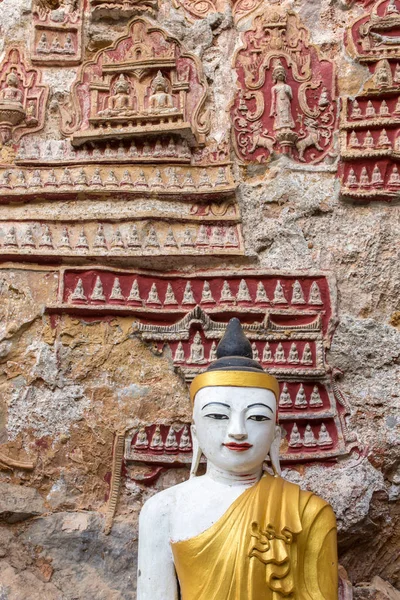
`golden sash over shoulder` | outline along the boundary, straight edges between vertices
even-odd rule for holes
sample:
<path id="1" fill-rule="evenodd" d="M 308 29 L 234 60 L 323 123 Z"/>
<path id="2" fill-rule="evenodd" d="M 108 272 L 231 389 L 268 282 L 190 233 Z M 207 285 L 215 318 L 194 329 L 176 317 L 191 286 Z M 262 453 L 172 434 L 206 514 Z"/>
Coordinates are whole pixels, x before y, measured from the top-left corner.
<path id="1" fill-rule="evenodd" d="M 334 514 L 330 506 L 312 493 L 301 491 L 299 487 L 280 478 L 264 475 L 258 483 L 244 492 L 212 527 L 194 538 L 171 544 L 180 585 L 182 600 L 280 600 L 284 598 L 292 600 L 338 600 L 336 538 L 336 524 Z"/>

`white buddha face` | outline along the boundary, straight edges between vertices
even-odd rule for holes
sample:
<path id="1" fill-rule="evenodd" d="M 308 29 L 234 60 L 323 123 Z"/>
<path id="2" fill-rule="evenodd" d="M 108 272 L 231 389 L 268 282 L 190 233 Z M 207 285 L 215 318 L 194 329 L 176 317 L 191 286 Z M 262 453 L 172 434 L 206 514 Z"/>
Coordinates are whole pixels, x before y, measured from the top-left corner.
<path id="1" fill-rule="evenodd" d="M 203 388 L 196 394 L 193 417 L 194 422 L 193 431 L 197 438 L 199 445 L 208 461 L 223 470 L 244 475 L 261 466 L 267 455 L 275 436 L 276 414 L 276 400 L 273 392 L 265 389 L 244 387 L 234 387 L 222 386 Z"/>

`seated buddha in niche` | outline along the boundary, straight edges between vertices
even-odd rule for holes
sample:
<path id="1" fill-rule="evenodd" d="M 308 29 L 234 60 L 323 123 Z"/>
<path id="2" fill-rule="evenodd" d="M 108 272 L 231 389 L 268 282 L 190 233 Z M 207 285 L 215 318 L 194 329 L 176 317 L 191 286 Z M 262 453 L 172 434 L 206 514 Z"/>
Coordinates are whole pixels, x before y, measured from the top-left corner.
<path id="1" fill-rule="evenodd" d="M 0 105 L 8 104 L 12 104 L 21 109 L 23 109 L 23 92 L 19 89 L 20 81 L 18 75 L 14 72 L 12 72 L 7 75 L 6 81 L 6 85 L 0 90 Z"/>
<path id="2" fill-rule="evenodd" d="M 172 94 L 169 93 L 169 86 L 168 81 L 159 70 L 151 85 L 152 93 L 149 98 L 149 111 L 152 113 L 170 113 L 177 112 L 177 108 L 175 108 Z"/>
<path id="3" fill-rule="evenodd" d="M 134 111 L 134 100 L 131 94 L 131 88 L 129 80 L 122 74 L 120 74 L 114 86 L 114 94 L 110 95 L 107 102 L 107 109 L 98 112 L 100 116 L 126 116 L 130 114 Z"/>
<path id="4" fill-rule="evenodd" d="M 251 345 L 245 336 L 237 319 L 232 319 L 217 349 L 217 360 L 203 373 L 195 377 L 190 388 L 190 395 L 194 406 L 192 431 L 193 457 L 190 479 L 155 495 L 145 503 L 140 516 L 139 533 L 138 600 L 338 600 L 338 585 L 335 516 L 330 506 L 311 492 L 305 491 L 280 477 L 279 456 L 280 429 L 276 424 L 279 389 L 277 380 L 263 370 L 260 364 L 253 360 Z M 202 452 L 207 458 L 206 475 L 196 476 Z M 263 464 L 268 454 L 274 475 L 263 471 Z"/>

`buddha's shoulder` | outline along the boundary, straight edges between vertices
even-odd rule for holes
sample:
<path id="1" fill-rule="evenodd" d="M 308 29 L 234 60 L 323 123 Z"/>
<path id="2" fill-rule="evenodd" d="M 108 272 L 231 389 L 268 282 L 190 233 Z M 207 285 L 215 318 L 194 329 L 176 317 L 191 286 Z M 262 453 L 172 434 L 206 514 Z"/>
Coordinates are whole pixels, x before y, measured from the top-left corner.
<path id="1" fill-rule="evenodd" d="M 333 511 L 333 510 L 329 503 L 322 498 L 316 494 L 314 492 L 302 489 L 300 486 L 287 480 L 283 480 L 283 485 L 285 490 L 287 494 L 294 494 L 298 495 L 300 508 L 304 510 L 311 511 L 319 512 L 324 509 Z"/>
<path id="2" fill-rule="evenodd" d="M 150 519 L 164 517 L 172 512 L 171 511 L 175 506 L 178 498 L 182 498 L 187 494 L 193 492 L 195 488 L 200 488 L 199 478 L 193 478 L 159 492 L 155 494 L 144 503 L 141 512 L 141 519 Z"/>

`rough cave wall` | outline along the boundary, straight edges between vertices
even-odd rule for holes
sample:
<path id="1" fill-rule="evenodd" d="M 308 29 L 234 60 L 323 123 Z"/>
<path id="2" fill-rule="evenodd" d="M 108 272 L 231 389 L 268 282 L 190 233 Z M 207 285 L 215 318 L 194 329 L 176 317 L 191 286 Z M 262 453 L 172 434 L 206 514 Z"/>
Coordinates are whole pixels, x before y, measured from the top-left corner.
<path id="1" fill-rule="evenodd" d="M 0 103 L 1 336 L 0 347 L 0 599 L 7 600 L 135 599 L 137 520 L 142 502 L 155 492 L 187 478 L 191 440 L 182 440 L 182 428 L 191 421 L 186 381 L 204 367 L 221 332 L 218 324 L 236 313 L 249 326 L 256 321 L 255 352 L 263 353 L 268 342 L 275 356 L 262 355 L 287 385 L 321 386 L 333 410 L 326 440 L 320 437 L 321 413 L 306 404 L 287 408 L 282 455 L 285 476 L 331 502 L 338 518 L 340 560 L 354 588 L 354 598 L 397 598 L 400 590 L 400 463 L 399 442 L 400 302 L 398 174 L 396 147 L 400 44 L 377 41 L 376 35 L 400 36 L 400 1 L 286 0 L 244 2 L 159 0 L 100 1 L 3 0 L 0 4 L 1 50 Z M 330 322 L 318 332 L 303 323 L 322 322 L 328 298 L 312 300 L 308 277 L 329 279 Z M 167 328 L 190 313 L 194 328 L 175 336 Z M 306 368 L 303 340 L 320 351 L 318 363 Z M 230 282 L 232 298 L 210 300 L 224 280 Z M 304 444 L 305 413 L 314 427 L 310 444 Z M 263 279 L 267 297 L 256 296 L 254 281 Z M 304 447 L 297 447 L 292 424 L 297 422 Z M 280 339 L 287 356 L 282 363 L 275 353 Z M 269 310 L 275 329 L 259 324 Z M 197 287 L 212 280 L 211 296 Z M 246 282 L 240 291 L 233 279 L 238 273 Z M 288 358 L 293 339 L 301 354 Z M 360 33 L 374 18 L 373 35 Z M 161 96 L 153 82 L 162 71 Z M 283 282 L 285 301 L 279 300 L 278 280 Z M 140 455 L 139 434 L 148 450 Z M 272 113 L 273 94 L 281 114 Z M 302 286 L 295 300 L 295 280 Z"/>

